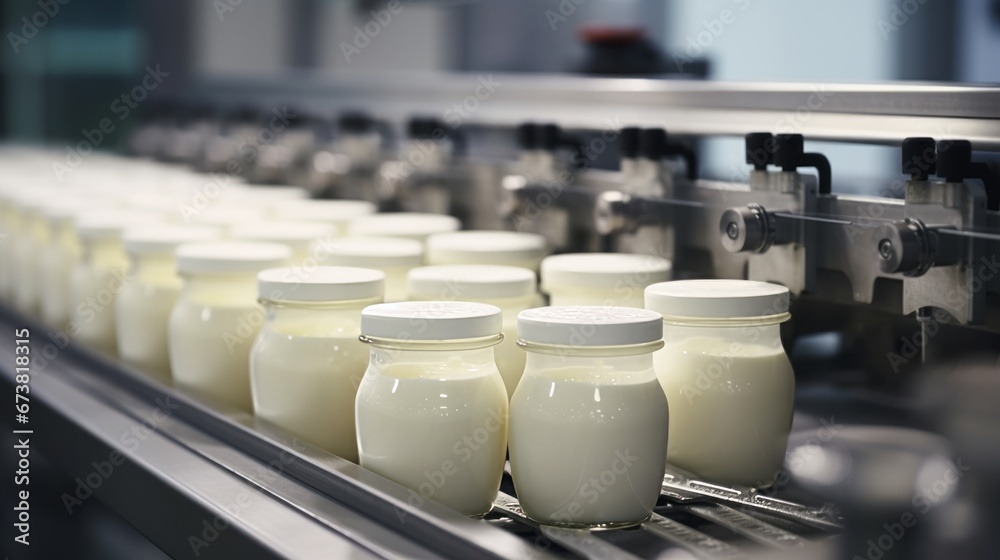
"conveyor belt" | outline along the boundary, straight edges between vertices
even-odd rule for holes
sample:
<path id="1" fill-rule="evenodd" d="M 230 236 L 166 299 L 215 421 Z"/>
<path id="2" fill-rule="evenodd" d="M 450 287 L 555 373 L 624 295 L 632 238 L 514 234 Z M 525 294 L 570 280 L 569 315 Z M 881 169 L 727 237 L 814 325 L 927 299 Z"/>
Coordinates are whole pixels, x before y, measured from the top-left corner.
<path id="1" fill-rule="evenodd" d="M 429 501 L 418 508 L 408 503 L 409 491 L 351 463 L 325 453 L 277 429 L 239 413 L 223 414 L 113 361 L 70 344 L 32 376 L 32 426 L 37 430 L 37 445 L 72 476 L 87 476 L 92 458 L 118 451 L 126 457 L 120 478 L 117 473 L 95 493 L 171 556 L 194 557 L 188 538 L 205 519 L 226 518 L 236 530 L 226 531 L 225 545 L 211 546 L 215 555 L 232 557 L 351 558 L 647 558 L 670 554 L 672 558 L 731 558 L 790 549 L 803 551 L 837 530 L 839 521 L 832 510 L 814 510 L 738 489 L 723 489 L 683 478 L 678 472 L 667 476 L 654 517 L 638 528 L 594 532 L 541 527 L 522 516 L 509 474 L 505 474 L 496 508 L 483 520 L 473 520 Z M 15 327 L 31 329 L 33 353 L 41 354 L 48 330 L 8 310 L 0 313 L 0 368 L 5 387 L 11 385 Z M 150 437 L 133 451 L 119 441 L 121 435 L 140 422 L 153 429 Z M 253 505 L 228 516 L 224 508 L 248 497 Z"/>

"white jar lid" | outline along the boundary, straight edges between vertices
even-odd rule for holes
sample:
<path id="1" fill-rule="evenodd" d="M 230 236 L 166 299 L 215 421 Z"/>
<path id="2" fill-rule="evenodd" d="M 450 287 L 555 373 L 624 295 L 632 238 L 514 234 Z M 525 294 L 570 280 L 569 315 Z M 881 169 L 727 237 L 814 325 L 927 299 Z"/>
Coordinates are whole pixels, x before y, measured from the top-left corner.
<path id="1" fill-rule="evenodd" d="M 365 335 L 380 338 L 429 341 L 436 340 L 457 340 L 493 336 L 501 333 L 502 321 L 501 309 L 493 305 L 465 302 L 423 301 L 421 302 L 403 302 L 372 305 L 362 310 L 361 323 L 361 332 Z"/>
<path id="2" fill-rule="evenodd" d="M 556 306 L 530 309 L 520 312 L 517 319 L 519 338 L 533 343 L 574 346 L 610 346 L 639 344 L 658 341 L 662 338 L 663 321 L 660 314 L 650 310 L 620 307 L 584 306 Z"/>
<path id="3" fill-rule="evenodd" d="M 229 227 L 238 224 L 265 219 L 266 209 L 248 206 L 231 206 L 220 203 L 210 205 L 202 210 L 187 214 L 182 214 L 182 220 L 188 223 L 213 225 L 223 227 Z"/>
<path id="4" fill-rule="evenodd" d="M 407 279 L 409 297 L 414 299 L 457 300 L 519 297 L 534 294 L 536 290 L 536 278 L 534 272 L 525 268 L 494 265 L 435 265 L 415 268 L 409 271 Z"/>
<path id="5" fill-rule="evenodd" d="M 222 241 L 181 244 L 176 251 L 178 273 L 186 274 L 213 273 L 235 273 L 258 272 L 265 269 L 285 266 L 291 257 L 291 250 L 287 245 L 259 242 Z"/>
<path id="6" fill-rule="evenodd" d="M 85 240 L 106 238 L 107 239 L 120 238 L 124 230 L 132 226 L 143 224 L 159 223 L 163 221 L 161 214 L 124 209 L 109 209 L 105 208 L 86 212 L 79 214 L 75 221 L 75 228 L 79 237 Z"/>
<path id="7" fill-rule="evenodd" d="M 351 237 L 338 239 L 333 243 L 321 245 L 323 249 L 329 252 L 330 256 L 325 262 L 335 265 L 380 268 L 413 267 L 422 265 L 423 259 L 424 247 L 422 243 L 409 239 L 386 237 Z"/>
<path id="8" fill-rule="evenodd" d="M 667 316 L 710 318 L 760 317 L 787 313 L 789 309 L 789 290 L 785 287 L 774 283 L 744 280 L 714 279 L 684 280 L 660 283 L 647 287 L 645 291 L 645 307 Z"/>
<path id="9" fill-rule="evenodd" d="M 375 214 L 367 216 L 362 216 L 348 223 L 348 234 L 354 236 L 386 236 L 401 237 L 423 241 L 427 236 L 437 233 L 449 232 L 459 230 L 462 223 L 455 217 L 441 214 L 419 213 L 400 213 Z"/>
<path id="10" fill-rule="evenodd" d="M 125 251 L 131 255 L 172 254 L 179 245 L 187 243 L 218 240 L 222 235 L 221 229 L 216 227 L 173 224 L 158 224 L 156 225 L 133 225 L 124 230 L 122 237 Z"/>
<path id="11" fill-rule="evenodd" d="M 548 256 L 541 263 L 541 290 L 547 293 L 565 287 L 611 289 L 626 287 L 635 287 L 644 288 L 651 284 L 668 280 L 671 268 L 670 261 L 662 257 L 651 255 L 608 253 L 576 253 Z"/>
<path id="12" fill-rule="evenodd" d="M 305 199 L 309 198 L 309 192 L 304 188 L 286 185 L 242 184 L 244 185 L 230 185 L 223 193 L 223 197 L 236 202 L 259 202 L 272 203 L 280 200 Z"/>
<path id="13" fill-rule="evenodd" d="M 339 223 L 349 221 L 358 217 L 375 213 L 377 208 L 373 203 L 359 200 L 292 200 L 282 201 L 275 204 L 274 213 L 277 220 L 297 220 Z"/>
<path id="14" fill-rule="evenodd" d="M 288 244 L 295 250 L 308 250 L 313 243 L 334 234 L 334 226 L 326 223 L 308 222 L 270 222 L 259 222 L 234 224 L 229 231 L 229 237 L 236 240 L 259 241 Z"/>
<path id="15" fill-rule="evenodd" d="M 427 261 L 432 264 L 445 264 L 459 262 L 474 264 L 503 264 L 513 261 L 523 261 L 540 260 L 547 254 L 546 239 L 538 234 L 504 231 L 457 231 L 432 235 L 426 239 Z"/>
<path id="16" fill-rule="evenodd" d="M 381 298 L 384 294 L 384 273 L 376 270 L 352 267 L 315 267 L 308 270 L 300 268 L 276 268 L 264 270 L 258 273 L 258 288 L 260 297 L 275 300 L 310 302 L 331 302 Z"/>

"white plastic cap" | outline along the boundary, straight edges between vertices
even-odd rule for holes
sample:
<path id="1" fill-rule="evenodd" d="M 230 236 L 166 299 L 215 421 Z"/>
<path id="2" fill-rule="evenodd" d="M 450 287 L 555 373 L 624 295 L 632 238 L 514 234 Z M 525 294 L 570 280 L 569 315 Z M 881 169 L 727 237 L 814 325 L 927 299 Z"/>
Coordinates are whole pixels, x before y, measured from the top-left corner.
<path id="1" fill-rule="evenodd" d="M 582 306 L 555 306 L 529 309 L 518 313 L 518 338 L 534 343 L 573 346 L 609 346 L 639 344 L 657 341 L 662 338 L 663 321 L 660 314 L 650 310 L 620 307 Z"/>
<path id="2" fill-rule="evenodd" d="M 287 244 L 295 250 L 308 250 L 314 242 L 334 234 L 335 228 L 331 224 L 312 222 L 275 222 L 242 223 L 233 225 L 229 231 L 229 237 L 236 240 L 259 241 Z"/>
<path id="3" fill-rule="evenodd" d="M 403 340 L 457 340 L 493 336 L 501 333 L 502 321 L 501 309 L 493 305 L 465 302 L 425 301 L 427 302 L 405 302 L 380 304 L 369 306 L 362 311 L 361 322 L 361 333 L 373 337 Z"/>
<path id="4" fill-rule="evenodd" d="M 107 208 L 80 213 L 75 220 L 75 226 L 78 236 L 82 239 L 119 238 L 127 227 L 144 224 L 158 223 L 162 222 L 162 215 L 160 214 L 123 209 L 108 209 Z"/>
<path id="5" fill-rule="evenodd" d="M 40 214 L 52 224 L 66 224 L 71 222 L 79 215 L 93 212 L 97 210 L 108 210 L 113 209 L 115 205 L 105 200 L 84 197 L 77 193 L 70 194 L 51 200 L 41 209 Z"/>
<path id="6" fill-rule="evenodd" d="M 378 268 L 414 267 L 422 265 L 424 248 L 422 243 L 409 239 L 386 237 L 351 237 L 338 239 L 334 243 L 322 245 L 323 249 L 330 253 L 330 257 L 325 261 L 333 265 Z"/>
<path id="7" fill-rule="evenodd" d="M 377 208 L 373 203 L 359 200 L 288 200 L 276 203 L 274 210 L 274 217 L 279 220 L 312 221 L 319 222 L 340 223 L 349 221 L 365 215 L 374 214 Z"/>
<path id="8" fill-rule="evenodd" d="M 409 271 L 407 279 L 409 298 L 425 300 L 429 299 L 450 300 L 503 298 L 526 296 L 536 292 L 536 278 L 534 272 L 525 268 L 493 265 L 440 265 L 415 268 Z"/>
<path id="9" fill-rule="evenodd" d="M 643 287 L 668 280 L 671 268 L 670 261 L 662 257 L 651 255 L 608 253 L 577 253 L 548 256 L 541 263 L 541 279 L 542 291 L 547 292 L 564 287 L 576 287 L 610 289 L 626 286 Z"/>
<path id="10" fill-rule="evenodd" d="M 222 204 L 213 204 L 195 213 L 187 215 L 182 215 L 182 221 L 193 224 L 201 224 L 218 226 L 227 228 L 235 225 L 257 220 L 264 221 L 266 212 L 264 208 L 244 206 L 230 206 Z"/>
<path id="11" fill-rule="evenodd" d="M 216 273 L 238 273 L 257 272 L 269 268 L 276 268 L 286 265 L 291 257 L 291 249 L 285 245 L 270 243 L 259 243 L 231 241 L 182 244 L 176 250 L 178 272 L 183 274 Z"/>
<path id="12" fill-rule="evenodd" d="M 216 227 L 172 224 L 159 224 L 157 225 L 135 225 L 125 229 L 122 236 L 125 252 L 131 255 L 172 254 L 180 244 L 218 240 L 222 234 L 221 229 Z"/>
<path id="13" fill-rule="evenodd" d="M 647 287 L 645 291 L 645 308 L 659 312 L 665 316 L 711 318 L 760 317 L 786 314 L 789 309 L 789 290 L 781 285 L 764 282 L 744 280 L 708 279 L 704 280 L 685 280 L 660 283 Z"/>
<path id="14" fill-rule="evenodd" d="M 448 215 L 424 213 L 386 213 L 363 216 L 351 221 L 348 225 L 348 234 L 354 236 L 383 236 L 400 237 L 422 241 L 433 234 L 460 230 L 461 223 L 457 218 Z"/>
<path id="15" fill-rule="evenodd" d="M 546 238 L 538 234 L 504 231 L 459 231 L 432 235 L 426 239 L 427 260 L 431 264 L 504 264 L 517 261 L 531 261 L 536 263 L 547 255 Z"/>
<path id="16" fill-rule="evenodd" d="M 227 201 L 252 203 L 273 203 L 281 200 L 304 199 L 309 198 L 309 193 L 305 188 L 285 185 L 269 185 L 250 184 L 246 185 L 231 185 L 224 192 L 223 196 Z"/>
<path id="17" fill-rule="evenodd" d="M 313 302 L 327 302 L 361 300 L 382 297 L 384 293 L 384 273 L 377 270 L 349 267 L 316 267 L 309 270 L 294 268 L 274 268 L 261 271 L 258 275 L 258 288 L 260 297 L 275 300 Z"/>

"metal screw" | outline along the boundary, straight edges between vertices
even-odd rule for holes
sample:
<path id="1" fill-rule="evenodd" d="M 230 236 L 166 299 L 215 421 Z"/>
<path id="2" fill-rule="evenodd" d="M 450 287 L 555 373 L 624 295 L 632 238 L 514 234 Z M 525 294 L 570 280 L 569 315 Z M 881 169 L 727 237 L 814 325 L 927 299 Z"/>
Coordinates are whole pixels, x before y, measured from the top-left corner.
<path id="1" fill-rule="evenodd" d="M 734 222 L 730 222 L 727 226 L 726 231 L 727 235 L 730 239 L 735 240 L 739 237 L 740 231 L 739 225 Z"/>
<path id="2" fill-rule="evenodd" d="M 894 247 L 892 243 L 889 239 L 882 239 L 879 244 L 879 254 L 883 260 L 888 260 L 892 258 L 894 254 Z"/>

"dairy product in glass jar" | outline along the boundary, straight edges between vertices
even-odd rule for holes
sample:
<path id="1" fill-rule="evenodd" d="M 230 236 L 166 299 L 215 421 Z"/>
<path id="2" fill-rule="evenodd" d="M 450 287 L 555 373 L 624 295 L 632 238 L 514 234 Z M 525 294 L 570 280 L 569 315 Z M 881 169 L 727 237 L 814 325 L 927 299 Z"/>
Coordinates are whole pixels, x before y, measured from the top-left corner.
<path id="1" fill-rule="evenodd" d="M 250 361 L 251 379 L 255 415 L 278 426 L 331 453 L 354 462 L 358 461 L 355 426 L 355 401 L 357 390 L 368 364 L 368 348 L 359 340 L 361 310 L 368 305 L 381 302 L 384 289 L 384 274 L 378 270 L 344 267 L 317 267 L 306 270 L 291 268 L 265 270 L 258 274 L 259 295 L 268 315 L 251 351 Z"/>
<path id="2" fill-rule="evenodd" d="M 317 222 L 288 222 L 263 221 L 233 225 L 229 231 L 229 237 L 235 240 L 273 242 L 288 245 L 292 250 L 292 263 L 305 266 L 310 268 L 325 264 L 325 254 L 315 248 L 318 243 L 328 244 L 333 241 L 335 230 L 333 225 Z"/>
<path id="3" fill-rule="evenodd" d="M 505 460 L 508 404 L 503 382 L 493 358 L 493 345 L 500 341 L 501 310 L 492 305 L 447 301 L 380 304 L 368 307 L 362 312 L 361 333 L 371 345 L 370 361 L 357 395 L 356 419 L 360 465 L 409 488 L 417 500 L 433 500 L 468 516 L 487 514 L 498 492 Z"/>
<path id="4" fill-rule="evenodd" d="M 252 405 L 249 374 L 249 355 L 252 344 L 264 320 L 263 309 L 258 305 L 256 277 L 260 270 L 285 266 L 291 258 L 291 249 L 279 244 L 229 241 L 183 244 L 176 250 L 177 270 L 183 281 L 182 291 L 171 312 L 168 330 L 168 343 L 172 377 L 175 386 L 218 405 L 239 411 L 252 412 Z"/>
<path id="5" fill-rule="evenodd" d="M 407 297 L 407 274 L 409 270 L 422 264 L 424 248 L 422 243 L 414 240 L 388 237 L 349 237 L 336 240 L 334 243 L 321 243 L 316 249 L 318 257 L 325 257 L 324 262 L 333 266 L 347 266 L 377 269 L 385 273 L 385 300 L 389 302 L 404 301 Z"/>
<path id="6" fill-rule="evenodd" d="M 440 233 L 429 236 L 426 241 L 427 263 L 431 265 L 441 265 L 482 264 L 512 266 L 537 271 L 541 261 L 548 253 L 545 237 L 537 234 L 507 231 L 457 231 L 459 232 Z"/>
<path id="7" fill-rule="evenodd" d="M 372 202 L 359 200 L 289 200 L 276 203 L 273 210 L 273 218 L 282 221 L 302 221 L 327 223 L 333 225 L 335 229 L 335 235 L 340 236 L 346 235 L 348 222 L 358 217 L 375 213 L 377 208 Z"/>
<path id="8" fill-rule="evenodd" d="M 794 401 L 794 373 L 780 341 L 780 323 L 788 320 L 789 296 L 787 288 L 769 283 L 740 280 L 690 280 L 656 284 L 646 289 L 646 306 L 664 315 L 664 348 L 656 353 L 654 359 L 657 375 L 669 401 L 671 410 L 669 462 L 706 480 L 726 484 L 750 486 L 768 486 L 773 482 L 783 463 L 792 420 Z"/>
<path id="9" fill-rule="evenodd" d="M 501 331 L 504 338 L 494 349 L 495 360 L 510 399 L 521 377 L 525 363 L 525 352 L 517 346 L 517 313 L 537 305 L 536 278 L 534 273 L 528 269 L 508 266 L 478 265 L 441 265 L 415 268 L 408 273 L 408 291 L 410 300 L 469 301 L 494 305 L 502 309 L 503 319 Z"/>
<path id="10" fill-rule="evenodd" d="M 622 527 L 638 524 L 648 518 L 658 498 L 663 479 L 670 421 L 668 405 L 653 370 L 652 352 L 661 346 L 662 320 L 658 313 L 632 307 L 568 307 L 531 308 L 518 314 L 519 342 L 527 352 L 527 366 L 510 404 L 510 465 L 515 489 L 525 514 L 540 523 L 576 527 Z"/>
<path id="11" fill-rule="evenodd" d="M 448 215 L 427 213 L 394 212 L 362 216 L 351 221 L 348 225 L 348 236 L 381 236 L 405 238 L 423 242 L 428 236 L 438 233 L 456 231 L 461 228 L 461 223 L 457 218 Z"/>
<path id="12" fill-rule="evenodd" d="M 662 257 L 650 255 L 607 253 L 556 254 L 545 258 L 541 265 L 541 291 L 549 295 L 550 305 L 557 306 L 574 305 L 643 307 L 643 291 L 646 286 L 669 279 L 671 267 L 670 261 Z"/>
<path id="13" fill-rule="evenodd" d="M 128 227 L 138 224 L 158 223 L 161 215 L 145 214 L 123 209 L 104 209 L 80 214 L 75 223 L 76 233 L 81 242 L 81 255 L 70 275 L 69 319 L 66 330 L 73 339 L 110 356 L 117 356 L 116 300 L 126 284 L 125 272 L 128 264 L 128 259 L 122 243 L 122 233 Z"/>
<path id="14" fill-rule="evenodd" d="M 120 359 L 163 383 L 171 383 L 168 341 L 168 327 L 170 314 L 180 294 L 182 282 L 176 271 L 175 250 L 180 244 L 218 239 L 222 235 L 219 228 L 204 226 L 187 226 L 176 224 L 131 226 L 123 234 L 123 246 L 130 260 L 130 265 L 116 302 L 117 324 L 117 348 Z"/>

